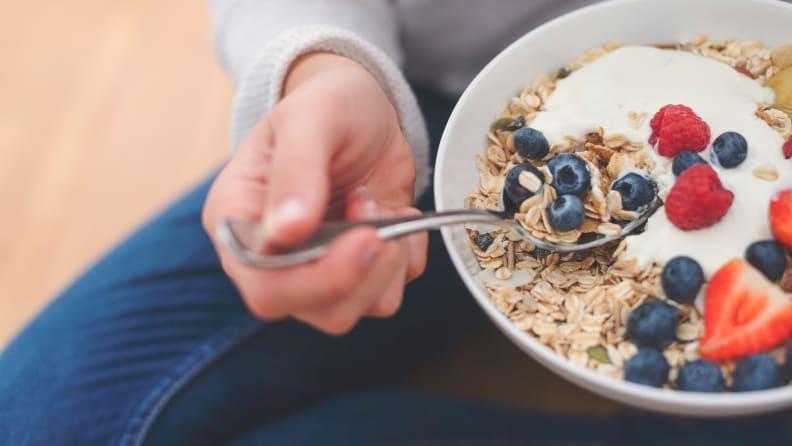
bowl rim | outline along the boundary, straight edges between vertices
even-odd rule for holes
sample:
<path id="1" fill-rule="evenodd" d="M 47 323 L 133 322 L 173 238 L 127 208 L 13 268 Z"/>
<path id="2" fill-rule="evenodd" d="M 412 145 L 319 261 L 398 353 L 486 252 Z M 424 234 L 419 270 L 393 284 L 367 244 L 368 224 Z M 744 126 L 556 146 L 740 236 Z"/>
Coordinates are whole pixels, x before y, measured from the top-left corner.
<path id="1" fill-rule="evenodd" d="M 608 398 L 655 411 L 671 413 L 680 410 L 692 415 L 705 416 L 736 416 L 746 414 L 739 409 L 751 408 L 750 413 L 768 412 L 792 405 L 792 385 L 766 390 L 742 393 L 728 392 L 713 394 L 654 388 L 604 376 L 584 367 L 577 366 L 553 351 L 534 337 L 517 329 L 516 325 L 494 307 L 468 270 L 464 260 L 454 244 L 451 228 L 446 227 L 441 229 L 444 244 L 459 275 L 475 299 L 489 317 L 507 337 L 525 352 L 568 381 Z M 475 76 L 459 98 L 446 124 L 439 145 L 434 174 L 434 197 L 438 212 L 449 209 L 443 201 L 443 183 L 439 180 L 445 176 L 445 159 L 449 152 L 449 135 L 460 112 L 467 104 L 483 77 L 487 77 L 501 61 L 510 57 L 528 40 L 550 28 L 600 9 L 618 8 L 625 4 L 645 3 L 650 0 L 609 0 L 581 8 L 548 21 L 528 32 L 501 51 Z M 774 0 L 742 0 L 746 3 L 771 5 L 780 9 L 792 10 L 792 4 Z M 699 411 L 708 409 L 718 409 L 712 413 Z"/>

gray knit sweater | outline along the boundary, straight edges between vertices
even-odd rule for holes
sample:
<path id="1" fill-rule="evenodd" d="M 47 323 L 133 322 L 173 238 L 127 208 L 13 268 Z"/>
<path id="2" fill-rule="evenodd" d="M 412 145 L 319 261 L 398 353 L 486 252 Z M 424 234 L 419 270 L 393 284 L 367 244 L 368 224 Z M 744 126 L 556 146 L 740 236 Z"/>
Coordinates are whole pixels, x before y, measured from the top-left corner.
<path id="1" fill-rule="evenodd" d="M 398 113 L 402 129 L 415 154 L 417 170 L 416 193 L 420 193 L 429 182 L 428 141 L 423 119 L 405 77 L 451 92 L 460 92 L 484 65 L 502 48 L 543 21 L 593 1 L 588 0 L 245 0 L 209 0 L 213 18 L 215 46 L 219 57 L 237 88 L 231 122 L 231 145 L 235 148 L 255 124 L 262 119 L 281 97 L 281 86 L 290 64 L 300 55 L 317 50 L 331 51 L 354 59 L 370 71 L 388 94 Z"/>

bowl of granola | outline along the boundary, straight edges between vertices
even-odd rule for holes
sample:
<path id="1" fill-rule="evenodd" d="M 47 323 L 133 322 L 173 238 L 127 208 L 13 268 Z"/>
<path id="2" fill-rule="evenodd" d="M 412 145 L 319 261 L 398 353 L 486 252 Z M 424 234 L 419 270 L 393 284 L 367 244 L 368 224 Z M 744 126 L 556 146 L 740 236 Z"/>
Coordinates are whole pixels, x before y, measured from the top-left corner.
<path id="1" fill-rule="evenodd" d="M 580 386 L 623 403 L 655 411 L 702 416 L 746 415 L 792 407 L 792 278 L 792 94 L 792 5 L 766 0 L 719 1 L 631 0 L 600 3 L 555 19 L 525 35 L 494 58 L 465 90 L 450 118 L 441 141 L 435 172 L 435 198 L 439 211 L 463 207 L 495 209 L 504 204 L 518 224 L 535 236 L 556 243 L 578 243 L 618 233 L 660 199 L 663 204 L 639 231 L 609 245 L 564 255 L 539 249 L 504 228 L 483 225 L 443 228 L 443 238 L 458 271 L 477 302 L 504 334 L 538 362 Z"/>

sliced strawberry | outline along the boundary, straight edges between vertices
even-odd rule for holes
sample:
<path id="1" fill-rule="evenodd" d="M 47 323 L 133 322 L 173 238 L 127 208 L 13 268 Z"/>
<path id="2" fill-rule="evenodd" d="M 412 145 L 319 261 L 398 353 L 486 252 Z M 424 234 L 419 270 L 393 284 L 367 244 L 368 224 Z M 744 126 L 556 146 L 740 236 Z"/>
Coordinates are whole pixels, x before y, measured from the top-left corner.
<path id="1" fill-rule="evenodd" d="M 745 261 L 740 259 L 733 259 L 721 268 L 711 279 L 706 291 L 704 312 L 705 334 L 700 343 L 700 353 L 702 357 L 714 361 L 718 361 L 737 358 L 750 354 L 765 351 L 779 344 L 792 335 L 792 300 L 777 286 L 769 281 L 757 270 Z"/>
<path id="2" fill-rule="evenodd" d="M 787 189 L 778 193 L 771 199 L 769 207 L 769 216 L 771 229 L 774 237 L 788 248 L 792 250 L 792 189 Z"/>

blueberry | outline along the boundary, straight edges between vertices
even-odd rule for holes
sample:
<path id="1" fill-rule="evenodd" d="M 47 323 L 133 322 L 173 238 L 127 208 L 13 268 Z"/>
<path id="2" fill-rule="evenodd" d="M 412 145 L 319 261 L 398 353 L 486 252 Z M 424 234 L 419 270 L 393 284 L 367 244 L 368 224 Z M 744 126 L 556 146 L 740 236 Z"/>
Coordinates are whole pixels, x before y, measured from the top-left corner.
<path id="1" fill-rule="evenodd" d="M 704 281 L 704 274 L 700 265 L 692 258 L 685 256 L 679 256 L 673 258 L 666 263 L 661 274 L 661 284 L 667 298 L 668 298 L 680 303 L 690 303 L 695 299 Z"/>
<path id="2" fill-rule="evenodd" d="M 549 224 L 555 229 L 564 232 L 573 230 L 579 228 L 583 223 L 585 211 L 583 204 L 579 197 L 572 195 L 561 195 L 555 199 L 548 209 Z"/>
<path id="3" fill-rule="evenodd" d="M 509 202 L 517 208 L 527 199 L 533 196 L 540 191 L 544 182 L 544 175 L 533 165 L 529 163 L 523 163 L 515 166 L 509 171 L 506 177 L 504 185 L 504 199 L 508 199 Z"/>
<path id="4" fill-rule="evenodd" d="M 478 247 L 481 251 L 486 251 L 492 243 L 494 239 L 489 233 L 479 233 L 475 238 L 475 242 Z"/>
<path id="5" fill-rule="evenodd" d="M 643 175 L 632 172 L 621 177 L 614 182 L 611 187 L 620 194 L 623 209 L 630 211 L 637 211 L 651 203 L 655 198 L 657 191 L 657 187 L 653 180 Z"/>
<path id="6" fill-rule="evenodd" d="M 568 194 L 581 195 L 586 192 L 590 185 L 591 179 L 591 175 L 588 166 L 585 161 L 576 155 L 569 153 L 562 153 L 551 159 L 548 163 L 549 168 L 553 178 L 552 184 L 559 196 Z"/>
<path id="7" fill-rule="evenodd" d="M 670 371 L 670 367 L 665 357 L 659 350 L 652 348 L 642 348 L 633 357 L 629 359 L 625 366 L 625 380 L 636 383 L 654 387 L 661 387 L 666 383 Z"/>
<path id="8" fill-rule="evenodd" d="M 666 303 L 656 299 L 652 299 L 645 302 L 632 311 L 628 319 L 626 337 L 639 346 L 644 347 L 651 347 L 662 348 L 669 344 L 675 339 L 678 320 L 678 311 L 673 307 Z"/>
<path id="9" fill-rule="evenodd" d="M 722 372 L 717 364 L 703 360 L 697 360 L 686 363 L 679 372 L 676 383 L 679 390 L 697 392 L 721 392 L 725 391 L 725 384 Z"/>
<path id="10" fill-rule="evenodd" d="M 756 354 L 745 357 L 739 361 L 733 373 L 733 390 L 737 392 L 752 391 L 774 388 L 782 385 L 784 380 L 784 375 L 782 367 L 778 364 L 772 356 L 768 354 Z"/>
<path id="11" fill-rule="evenodd" d="M 733 168 L 738 166 L 746 159 L 748 147 L 747 142 L 741 134 L 734 132 L 725 132 L 713 140 L 711 156 L 713 161 L 725 168 Z"/>
<path id="12" fill-rule="evenodd" d="M 746 260 L 765 275 L 771 281 L 777 281 L 781 279 L 787 267 L 787 261 L 786 252 L 783 246 L 774 240 L 764 240 L 752 243 L 746 250 L 745 255 Z"/>
<path id="13" fill-rule="evenodd" d="M 541 159 L 549 153 L 549 144 L 542 132 L 532 128 L 519 128 L 514 133 L 514 145 L 519 155 L 525 158 L 536 160 Z"/>
<path id="14" fill-rule="evenodd" d="M 679 176 L 682 172 L 696 164 L 707 163 L 704 159 L 695 152 L 691 151 L 682 151 L 674 157 L 672 164 L 672 171 L 675 176 Z"/>
<path id="15" fill-rule="evenodd" d="M 530 255 L 538 260 L 542 260 L 552 254 L 552 251 L 542 248 L 537 248 L 530 252 Z"/>

